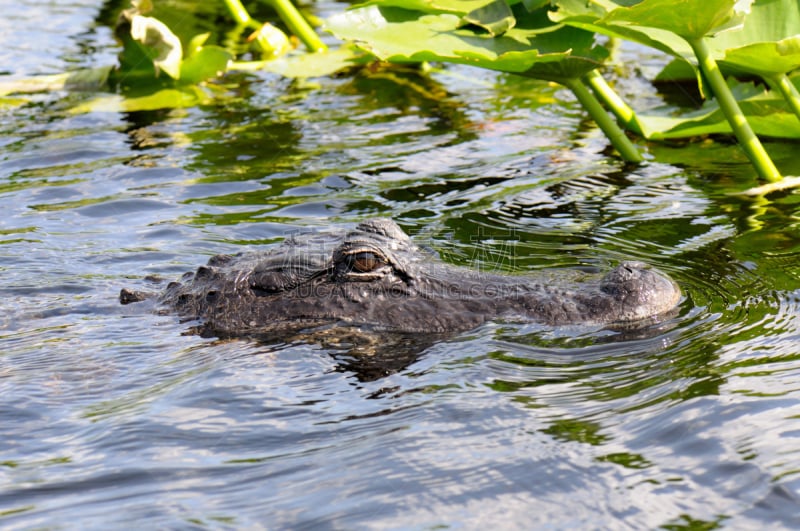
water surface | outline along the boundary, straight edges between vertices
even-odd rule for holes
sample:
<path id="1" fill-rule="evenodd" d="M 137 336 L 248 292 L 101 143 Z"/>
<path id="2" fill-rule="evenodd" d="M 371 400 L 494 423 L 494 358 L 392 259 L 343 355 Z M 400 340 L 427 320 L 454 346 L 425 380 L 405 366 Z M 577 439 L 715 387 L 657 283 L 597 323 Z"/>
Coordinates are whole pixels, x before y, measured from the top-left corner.
<path id="1" fill-rule="evenodd" d="M 232 75 L 230 95 L 203 106 L 142 112 L 73 111 L 97 94 L 39 94 L 28 104 L 0 109 L 0 524 L 7 529 L 114 528 L 136 523 L 151 528 L 381 528 L 628 529 L 791 528 L 800 526 L 800 237 L 797 194 L 789 191 L 766 204 L 728 194 L 751 183 L 753 172 L 736 145 L 707 141 L 647 146 L 658 162 L 627 168 L 609 153 L 606 142 L 564 90 L 545 83 L 454 67 L 426 78 L 410 72 L 378 71 L 298 83 L 259 73 Z M 218 253 L 276 244 L 293 231 L 356 223 L 372 216 L 389 216 L 452 264 L 518 273 L 551 268 L 600 272 L 627 258 L 648 261 L 674 277 L 686 294 L 676 315 L 640 331 L 493 323 L 470 332 L 407 348 L 390 342 L 362 348 L 300 340 L 269 344 L 251 340 L 213 340 L 185 334 L 190 324 L 116 301 L 120 287 L 146 288 L 151 274 L 172 280 Z M 19 77 L 113 62 L 115 49 L 106 18 L 91 2 L 12 8 L 3 25 L 0 70 Z M 800 174 L 793 144 L 769 143 L 785 174 Z M 633 79 L 619 89 L 637 91 L 643 82 Z M 321 13 L 343 6 L 321 3 Z"/>

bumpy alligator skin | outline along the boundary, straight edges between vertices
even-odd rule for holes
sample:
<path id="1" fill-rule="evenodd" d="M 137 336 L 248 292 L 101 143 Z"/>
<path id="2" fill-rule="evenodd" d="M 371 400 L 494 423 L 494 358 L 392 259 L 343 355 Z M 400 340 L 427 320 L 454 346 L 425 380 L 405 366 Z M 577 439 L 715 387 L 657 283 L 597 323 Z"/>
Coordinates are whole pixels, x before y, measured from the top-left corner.
<path id="1" fill-rule="evenodd" d="M 364 221 L 352 230 L 291 237 L 274 249 L 231 255 L 217 255 L 195 272 L 185 274 L 180 282 L 171 282 L 157 300 L 186 318 L 202 320 L 201 334 L 217 336 L 270 335 L 327 325 L 365 326 L 380 330 L 435 333 L 466 331 L 494 318 L 528 321 L 555 325 L 629 323 L 656 317 L 674 308 L 681 298 L 680 289 L 670 278 L 641 262 L 625 261 L 600 279 L 579 283 L 553 281 L 553 274 L 537 281 L 536 277 L 490 274 L 447 265 L 416 246 L 397 224 L 387 218 Z M 139 301 L 148 295 L 129 290 L 121 290 L 122 303 Z"/>

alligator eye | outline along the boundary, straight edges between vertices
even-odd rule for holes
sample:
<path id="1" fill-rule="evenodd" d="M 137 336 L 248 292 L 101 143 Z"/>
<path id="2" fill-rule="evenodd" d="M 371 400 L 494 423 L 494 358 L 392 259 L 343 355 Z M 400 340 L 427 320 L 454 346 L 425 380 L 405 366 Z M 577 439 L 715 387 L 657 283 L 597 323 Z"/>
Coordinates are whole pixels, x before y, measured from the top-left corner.
<path id="1" fill-rule="evenodd" d="M 353 254 L 349 257 L 352 269 L 364 273 L 371 272 L 385 264 L 385 260 L 380 256 L 371 252 L 359 252 Z"/>

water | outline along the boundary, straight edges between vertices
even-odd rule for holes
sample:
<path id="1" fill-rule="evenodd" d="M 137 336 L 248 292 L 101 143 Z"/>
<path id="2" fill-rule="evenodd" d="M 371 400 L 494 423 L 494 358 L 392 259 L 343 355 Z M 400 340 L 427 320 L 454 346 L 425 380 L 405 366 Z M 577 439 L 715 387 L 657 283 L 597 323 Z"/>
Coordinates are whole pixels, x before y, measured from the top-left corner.
<path id="1" fill-rule="evenodd" d="M 230 92 L 214 104 L 177 110 L 72 112 L 95 96 L 83 94 L 38 95 L 28 105 L 3 107 L 0 139 L 0 525 L 9 529 L 121 528 L 136 524 L 153 528 L 382 528 L 625 529 L 792 528 L 800 525 L 800 236 L 795 192 L 761 203 L 727 194 L 753 177 L 737 146 L 707 142 L 648 146 L 659 162 L 629 169 L 605 152 L 605 141 L 561 88 L 457 67 L 428 79 L 391 70 L 297 84 L 265 74 L 235 75 Z M 605 270 L 621 259 L 642 259 L 673 275 L 686 294 L 677 314 L 642 333 L 600 329 L 492 323 L 470 332 L 404 349 L 388 341 L 354 352 L 345 345 L 301 340 L 275 344 L 185 336 L 189 323 L 116 302 L 120 287 L 146 287 L 148 274 L 174 279 L 217 253 L 276 243 L 293 230 L 351 223 L 376 215 L 391 217 L 449 262 L 477 268 L 521 272 L 552 267 Z M 12 9 L 4 24 L 2 69 L 19 76 L 114 62 L 114 43 L 95 5 L 72 4 Z M 800 175 L 792 144 L 770 143 L 783 172 Z M 61 21 L 41 32 L 48 13 Z M 322 13 L 342 6 L 322 3 Z"/>

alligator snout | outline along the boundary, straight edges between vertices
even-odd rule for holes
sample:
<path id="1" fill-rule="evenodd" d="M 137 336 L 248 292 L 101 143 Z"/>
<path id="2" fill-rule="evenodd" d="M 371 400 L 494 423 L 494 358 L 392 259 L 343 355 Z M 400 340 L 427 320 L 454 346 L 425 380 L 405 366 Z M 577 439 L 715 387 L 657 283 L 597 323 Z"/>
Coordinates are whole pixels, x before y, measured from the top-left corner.
<path id="1" fill-rule="evenodd" d="M 676 306 L 681 298 L 681 290 L 674 281 L 666 275 L 645 263 L 637 261 L 624 261 L 602 278 L 600 286 L 602 292 L 611 296 L 617 303 L 616 311 L 618 315 L 615 321 L 634 321 L 663 314 Z"/>

